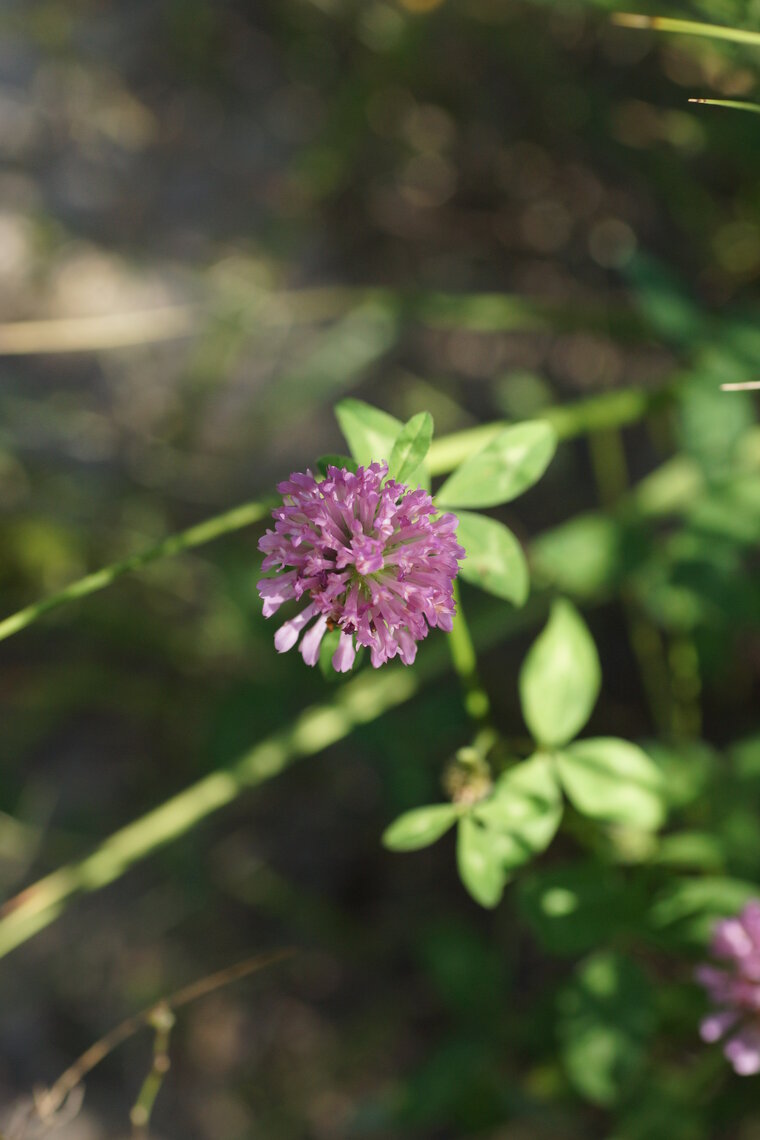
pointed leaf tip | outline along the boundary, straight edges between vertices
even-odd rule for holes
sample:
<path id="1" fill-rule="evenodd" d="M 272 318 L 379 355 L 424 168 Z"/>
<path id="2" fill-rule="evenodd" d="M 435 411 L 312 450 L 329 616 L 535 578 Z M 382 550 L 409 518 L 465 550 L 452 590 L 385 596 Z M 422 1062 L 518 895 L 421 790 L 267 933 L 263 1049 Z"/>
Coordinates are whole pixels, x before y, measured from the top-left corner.
<path id="1" fill-rule="evenodd" d="M 502 431 L 482 450 L 462 463 L 445 482 L 436 496 L 437 503 L 444 508 L 483 508 L 495 506 L 512 500 L 520 495 L 540 479 L 554 455 L 557 443 L 556 431 L 548 422 L 537 420 L 517 424 Z"/>
<path id="2" fill-rule="evenodd" d="M 587 723 L 599 694 L 601 683 L 601 669 L 596 648 L 590 633 L 581 616 L 570 602 L 561 599 L 554 602 L 548 623 L 531 648 L 523 664 L 519 678 L 520 699 L 526 724 L 537 742 L 548 747 L 563 745 L 573 738 Z"/>
<path id="3" fill-rule="evenodd" d="M 374 461 L 388 461 L 393 445 L 402 427 L 401 422 L 393 416 L 362 401 L 352 398 L 347 398 L 338 403 L 335 408 L 335 414 L 342 432 L 349 446 L 351 454 L 358 464 L 365 466 Z"/>
<path id="4" fill-rule="evenodd" d="M 389 465 L 389 476 L 401 483 L 409 483 L 424 461 L 432 441 L 434 427 L 431 415 L 427 412 L 422 412 L 410 418 L 396 437 L 390 456 Z"/>

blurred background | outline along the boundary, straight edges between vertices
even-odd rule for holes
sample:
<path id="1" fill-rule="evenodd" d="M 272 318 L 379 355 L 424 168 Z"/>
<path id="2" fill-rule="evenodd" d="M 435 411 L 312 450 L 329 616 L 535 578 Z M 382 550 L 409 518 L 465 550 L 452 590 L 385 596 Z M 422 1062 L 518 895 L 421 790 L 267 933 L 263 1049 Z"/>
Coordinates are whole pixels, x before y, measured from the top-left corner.
<path id="1" fill-rule="evenodd" d="M 501 515 L 531 547 L 535 582 L 571 595 L 585 609 L 606 673 L 593 731 L 654 740 L 679 789 L 674 809 L 713 843 L 643 865 L 641 852 L 597 850 L 582 836 L 565 836 L 493 914 L 481 911 L 460 888 L 449 841 L 411 857 L 383 852 L 379 834 L 400 810 L 439 798 L 442 767 L 471 734 L 451 677 L 427 687 L 415 701 L 256 791 L 99 893 L 76 901 L 54 925 L 0 964 L 0 1101 L 6 1113 L 122 1018 L 191 980 L 265 949 L 295 944 L 298 956 L 182 1011 L 151 1134 L 171 1140 L 341 1140 L 348 1137 L 516 1140 L 758 1138 L 757 1095 L 712 1060 L 704 1071 L 691 973 L 717 887 L 680 904 L 662 867 L 751 882 L 760 877 L 760 746 L 747 739 L 758 723 L 760 446 L 752 397 L 719 392 L 719 383 L 755 379 L 760 358 L 760 121 L 753 115 L 688 104 L 689 96 L 753 99 L 758 55 L 747 47 L 612 27 L 613 0 L 1 0 L 0 29 L 0 605 L 3 615 L 169 533 L 262 494 L 324 453 L 344 451 L 331 405 L 349 393 L 404 418 L 427 407 L 440 434 L 633 388 L 664 397 L 631 428 L 587 432 L 563 446 L 543 482 Z M 0 646 L 0 889 L 8 897 L 335 692 L 295 655 L 277 657 L 256 593 L 259 527 L 158 564 Z M 629 948 L 665 987 L 639 1090 L 610 1111 L 583 1102 L 559 1056 L 555 1004 L 576 958 L 604 940 Z M 127 1137 L 129 1111 L 151 1062 L 147 1032 L 116 1052 L 89 1078 L 83 1112 L 59 1134 L 74 1140 Z M 484 656 L 483 675 L 505 734 L 522 735 L 515 676 L 537 622 Z M 593 917 L 559 949 L 535 898 L 568 873 Z M 758 0 L 675 1 L 636 10 L 760 27 Z M 495 604 L 464 590 L 476 619 Z M 650 934 L 626 941 L 633 919 Z"/>

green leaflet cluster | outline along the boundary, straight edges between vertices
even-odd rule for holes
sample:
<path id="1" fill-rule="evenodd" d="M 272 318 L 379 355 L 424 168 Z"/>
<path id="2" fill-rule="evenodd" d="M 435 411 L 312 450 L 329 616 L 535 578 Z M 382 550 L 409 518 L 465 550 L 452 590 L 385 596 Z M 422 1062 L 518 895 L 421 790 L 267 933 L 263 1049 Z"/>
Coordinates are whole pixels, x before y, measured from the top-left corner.
<path id="1" fill-rule="evenodd" d="M 455 511 L 459 519 L 458 540 L 468 553 L 459 573 L 464 580 L 515 605 L 523 605 L 528 595 L 529 575 L 522 547 L 512 532 L 500 521 L 475 512 L 512 501 L 540 479 L 555 454 L 557 442 L 555 430 L 545 421 L 531 421 L 504 428 L 489 444 L 465 460 L 445 481 L 434 497 L 441 510 Z M 319 469 L 324 472 L 328 464 L 352 467 L 386 459 L 391 477 L 410 485 L 430 489 L 430 477 L 425 462 L 433 437 L 433 419 L 426 411 L 415 415 L 405 424 L 387 413 L 356 399 L 347 399 L 336 405 L 336 415 L 352 456 L 328 455 L 318 461 Z"/>
<path id="2" fill-rule="evenodd" d="M 496 906 L 512 873 L 548 847 L 559 828 L 566 800 L 581 815 L 602 823 L 638 833 L 658 829 L 666 815 L 664 782 L 659 767 L 640 747 L 627 741 L 610 737 L 575 740 L 589 719 L 599 693 L 601 673 L 596 647 L 578 611 L 566 600 L 556 600 L 547 625 L 532 646 L 521 669 L 519 681 L 520 698 L 524 719 L 537 748 L 531 758 L 513 763 L 500 774 L 487 797 L 472 805 L 450 804 L 428 806 L 405 813 L 387 829 L 383 841 L 392 850 L 410 850 L 429 845 L 458 823 L 457 862 L 463 883 L 475 900 L 487 907 Z"/>

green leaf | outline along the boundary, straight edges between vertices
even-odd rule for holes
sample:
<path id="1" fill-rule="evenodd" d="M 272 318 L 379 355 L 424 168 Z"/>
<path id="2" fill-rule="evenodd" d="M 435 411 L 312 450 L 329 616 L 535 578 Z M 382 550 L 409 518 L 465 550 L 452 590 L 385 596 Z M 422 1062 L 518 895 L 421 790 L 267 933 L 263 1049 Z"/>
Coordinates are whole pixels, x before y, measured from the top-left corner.
<path id="1" fill-rule="evenodd" d="M 531 648 L 520 672 L 519 683 L 522 710 L 527 725 L 536 740 L 542 745 L 555 746 L 564 744 L 575 736 L 587 722 L 598 696 L 601 682 L 601 670 L 595 645 L 581 616 L 568 601 L 559 600 L 554 603 L 548 623 Z"/>
<path id="2" fill-rule="evenodd" d="M 533 873 L 519 884 L 517 903 L 543 949 L 553 955 L 578 955 L 608 941 L 616 932 L 639 922 L 645 905 L 641 896 L 633 894 L 618 872 L 598 862 L 584 862 L 579 864 Z"/>
<path id="3" fill-rule="evenodd" d="M 344 468 L 355 473 L 358 465 L 353 458 L 337 454 L 328 454 L 317 459 L 316 465 L 320 475 L 326 478 L 328 466 L 333 466 L 339 468 Z"/>
<path id="4" fill-rule="evenodd" d="M 396 439 L 391 452 L 389 463 L 389 476 L 401 483 L 413 483 L 413 477 L 423 463 L 432 442 L 433 430 L 433 420 L 428 412 L 422 412 L 412 417 L 401 430 Z"/>
<path id="5" fill-rule="evenodd" d="M 473 817 L 465 816 L 459 822 L 457 845 L 457 861 L 460 878 L 471 896 L 482 906 L 493 909 L 500 900 L 507 878 L 492 830 L 481 825 Z"/>
<path id="6" fill-rule="evenodd" d="M 710 876 L 695 878 L 673 878 L 655 900 L 649 916 L 651 925 L 671 946 L 703 950 L 718 919 L 734 915 L 749 901 L 757 896 L 757 885 L 740 879 Z"/>
<path id="7" fill-rule="evenodd" d="M 690 868 L 705 872 L 719 872 L 724 869 L 726 862 L 725 845 L 721 838 L 707 831 L 683 831 L 664 837 L 659 843 L 650 861 L 656 864 L 673 868 Z"/>
<path id="8" fill-rule="evenodd" d="M 654 998 L 650 982 L 638 965 L 629 958 L 610 952 L 601 952 L 581 963 L 571 983 L 560 993 L 558 1027 L 563 1061 L 570 1080 L 582 1096 L 596 1105 L 611 1106 L 629 1091 L 642 1066 L 646 1048 L 655 1028 Z"/>
<path id="9" fill-rule="evenodd" d="M 664 782 L 659 768 L 642 749 L 632 743 L 615 738 L 599 738 L 575 742 L 556 755 L 559 774 L 568 797 L 579 812 L 592 818 L 647 829 L 657 829 L 666 815 Z"/>
<path id="10" fill-rule="evenodd" d="M 510 870 L 522 864 L 547 847 L 556 833 L 562 814 L 561 793 L 554 774 L 550 758 L 540 754 L 507 770 L 498 780 L 490 797 L 473 808 L 473 816 L 493 833 L 492 846 L 505 870 Z"/>
<path id="11" fill-rule="evenodd" d="M 337 404 L 335 410 L 337 420 L 350 449 L 352 455 L 358 464 L 366 466 L 373 461 L 381 461 L 389 459 L 393 445 L 402 427 L 401 422 L 387 413 L 359 400 L 348 398 Z"/>
<path id="12" fill-rule="evenodd" d="M 508 528 L 498 521 L 466 511 L 458 511 L 459 524 L 457 532 L 457 540 L 465 548 L 467 556 L 460 568 L 460 576 L 467 581 L 496 596 L 507 600 L 518 606 L 524 604 L 529 591 L 529 575 L 524 553 L 517 539 Z"/>
<path id="13" fill-rule="evenodd" d="M 383 845 L 394 851 L 408 851 L 423 848 L 435 842 L 453 826 L 460 814 L 458 807 L 453 804 L 438 804 L 421 807 L 407 812 L 396 819 L 385 831 L 382 838 Z"/>
<path id="14" fill-rule="evenodd" d="M 529 421 L 503 430 L 482 450 L 462 463 L 445 482 L 436 496 L 437 504 L 445 508 L 468 507 L 482 508 L 495 506 L 514 499 L 535 483 L 545 471 L 555 452 L 557 440 L 555 431 L 550 424 L 542 421 Z"/>
<path id="15" fill-rule="evenodd" d="M 532 566 L 536 580 L 550 584 L 555 590 L 581 598 L 594 598 L 607 591 L 616 583 L 624 564 L 624 540 L 623 529 L 619 521 L 597 512 L 577 516 L 539 536 L 532 545 Z"/>
<path id="16" fill-rule="evenodd" d="M 716 752 L 703 741 L 680 741 L 675 744 L 667 744 L 660 741 L 646 740 L 646 751 L 662 774 L 666 802 L 669 808 L 682 808 L 706 798 L 710 793 L 710 785 L 717 777 L 722 761 Z"/>

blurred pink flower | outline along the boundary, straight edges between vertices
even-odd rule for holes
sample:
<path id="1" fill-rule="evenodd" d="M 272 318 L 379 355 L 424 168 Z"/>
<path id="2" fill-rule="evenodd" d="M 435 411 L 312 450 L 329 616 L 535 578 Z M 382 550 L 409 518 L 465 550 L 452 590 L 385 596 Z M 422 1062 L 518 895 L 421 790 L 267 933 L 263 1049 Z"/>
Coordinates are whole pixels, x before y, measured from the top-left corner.
<path id="1" fill-rule="evenodd" d="M 699 968 L 696 975 L 716 1009 L 701 1022 L 702 1040 L 713 1042 L 724 1039 L 723 1052 L 739 1075 L 750 1075 L 760 1072 L 760 899 L 748 903 L 739 915 L 719 921 L 716 925 L 711 942 L 711 952 L 715 958 L 721 960 L 721 966 L 705 965 Z"/>
<path id="2" fill-rule="evenodd" d="M 275 528 L 267 531 L 259 543 L 265 571 L 275 569 L 279 572 L 258 582 L 265 618 L 275 613 L 284 601 L 309 599 L 301 613 L 281 626 L 275 634 L 275 649 L 284 653 L 300 641 L 299 649 L 307 665 L 316 665 L 323 636 L 328 630 L 339 629 L 341 635 L 331 663 L 338 672 L 348 672 L 354 663 L 356 644 L 370 649 L 372 666 L 377 667 L 397 655 L 408 665 L 415 661 L 416 643 L 426 637 L 430 626 L 451 631 L 454 613 L 453 582 L 465 552 L 456 542 L 457 517 L 452 514 L 439 515 L 430 495 L 421 489 L 414 490 L 387 477 L 387 464 L 374 463 L 354 473 L 329 465 L 326 478 L 318 482 L 310 471 L 295 474 L 277 486 L 285 505 L 274 510 Z"/>

